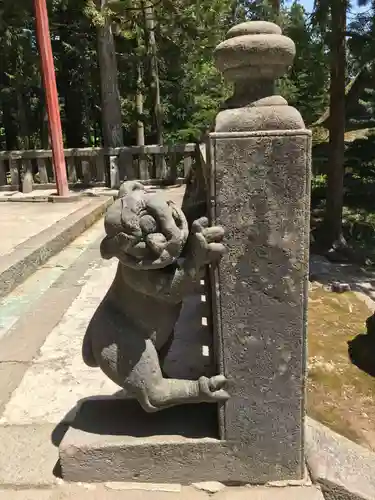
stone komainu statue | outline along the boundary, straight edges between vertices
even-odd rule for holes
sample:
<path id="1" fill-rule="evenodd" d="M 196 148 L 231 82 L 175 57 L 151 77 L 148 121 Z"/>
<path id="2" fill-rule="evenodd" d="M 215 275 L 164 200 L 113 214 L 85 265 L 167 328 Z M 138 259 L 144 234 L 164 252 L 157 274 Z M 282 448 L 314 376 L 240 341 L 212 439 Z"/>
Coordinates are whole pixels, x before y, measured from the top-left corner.
<path id="1" fill-rule="evenodd" d="M 106 375 L 138 401 L 145 411 L 152 412 L 183 403 L 218 402 L 227 400 L 229 396 L 225 389 L 227 379 L 223 376 L 202 377 L 194 381 L 165 378 L 162 371 L 162 364 L 172 342 L 174 329 L 180 313 L 184 297 L 198 289 L 207 265 L 219 262 L 225 250 L 222 242 L 224 234 L 222 227 L 209 227 L 207 217 L 193 218 L 197 212 L 202 212 L 193 197 L 185 196 L 187 201 L 185 212 L 159 194 L 147 192 L 141 183 L 128 181 L 121 186 L 118 198 L 108 210 L 105 219 L 106 235 L 101 245 L 101 256 L 106 259 L 117 257 L 119 262 L 115 278 L 108 292 L 90 322 L 83 343 L 83 358 L 86 364 L 93 367 L 99 366 Z"/>

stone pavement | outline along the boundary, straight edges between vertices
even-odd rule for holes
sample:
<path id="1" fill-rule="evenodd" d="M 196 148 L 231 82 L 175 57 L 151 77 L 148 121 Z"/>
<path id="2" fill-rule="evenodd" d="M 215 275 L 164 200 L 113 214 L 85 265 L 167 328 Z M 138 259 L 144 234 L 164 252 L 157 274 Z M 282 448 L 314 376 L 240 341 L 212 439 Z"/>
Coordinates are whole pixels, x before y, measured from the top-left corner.
<path id="1" fill-rule="evenodd" d="M 0 302 L 0 500 L 51 500 L 86 499 L 115 500 L 123 498 L 127 500 L 198 500 L 212 498 L 216 500 L 322 500 L 321 491 L 310 484 L 306 486 L 292 485 L 287 488 L 272 487 L 267 488 L 227 487 L 219 483 L 184 486 L 177 484 L 108 483 L 104 484 L 67 484 L 59 477 L 58 446 L 72 419 L 78 403 L 90 396 L 108 397 L 115 393 L 123 397 L 118 388 L 98 370 L 86 367 L 81 358 L 81 343 L 88 322 L 112 281 L 116 268 L 116 261 L 104 261 L 100 258 L 99 246 L 103 233 L 103 221 L 100 220 L 57 255 L 49 260 L 29 278 Z M 201 307 L 203 318 L 205 303 L 194 296 L 184 310 L 184 328 L 180 328 L 166 366 L 170 374 L 191 376 L 195 373 L 210 369 L 208 329 L 201 322 L 193 324 L 188 312 Z M 195 363 L 181 363 L 180 348 L 186 345 L 185 331 L 189 333 L 189 346 L 191 356 L 185 354 L 185 360 L 194 359 Z M 178 188 L 171 196 L 177 201 L 182 198 Z"/>
<path id="2" fill-rule="evenodd" d="M 53 224 L 85 205 L 89 199 L 84 199 L 77 202 L 68 204 L 47 204 L 48 210 L 45 204 L 30 203 L 26 205 L 23 203 L 0 203 L 0 226 L 1 230 L 0 247 L 0 257 L 12 252 L 19 245 L 49 227 Z"/>
<path id="3" fill-rule="evenodd" d="M 51 257 L 61 250 L 95 222 L 105 212 L 106 208 L 112 201 L 110 197 L 99 196 L 101 197 L 86 197 L 82 199 L 76 199 L 71 203 L 16 203 L 10 202 L 0 203 L 0 297 L 4 297 L 34 272 Z"/>
<path id="4" fill-rule="evenodd" d="M 117 191 L 106 188 L 93 188 L 85 190 L 81 193 L 83 197 L 71 203 L 37 203 L 46 200 L 56 191 L 52 189 L 48 190 L 39 190 L 27 195 L 19 192 L 0 192 L 0 202 L 7 198 L 12 198 L 15 202 L 0 203 L 0 228 L 1 232 L 0 245 L 0 256 L 7 255 L 14 251 L 16 247 L 23 243 L 27 240 L 45 230 L 57 222 L 83 207 L 89 204 L 93 197 L 115 196 Z M 183 195 L 184 190 L 184 186 L 177 186 L 166 190 L 170 199 L 179 203 Z M 22 202 L 20 201 L 34 199 L 34 202 Z M 151 185 L 149 189 L 155 189 Z"/>

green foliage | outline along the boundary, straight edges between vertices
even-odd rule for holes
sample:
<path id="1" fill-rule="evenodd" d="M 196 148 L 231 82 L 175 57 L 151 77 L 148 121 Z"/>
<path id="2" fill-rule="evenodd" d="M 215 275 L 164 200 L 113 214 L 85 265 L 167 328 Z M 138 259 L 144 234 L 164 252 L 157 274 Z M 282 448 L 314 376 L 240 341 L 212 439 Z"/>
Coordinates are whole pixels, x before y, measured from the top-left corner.
<path id="1" fill-rule="evenodd" d="M 144 122 L 147 142 L 155 142 L 152 95 L 148 75 L 147 37 L 145 32 L 144 6 L 153 5 L 155 17 L 155 33 L 159 70 L 165 141 L 197 141 L 211 126 L 221 103 L 229 96 L 230 90 L 214 67 L 212 56 L 213 50 L 222 39 L 230 26 L 247 19 L 277 20 L 282 26 L 284 32 L 295 41 L 297 50 L 295 62 L 289 73 L 279 81 L 279 89 L 292 105 L 300 110 L 307 124 L 313 123 L 324 111 L 328 103 L 329 80 L 326 41 L 317 26 L 311 23 L 302 6 L 296 1 L 291 4 L 266 0 L 110 0 L 104 3 L 96 0 L 48 0 L 50 25 L 61 106 L 65 142 L 67 146 L 95 145 L 101 143 L 101 110 L 96 31 L 110 17 L 115 38 L 124 132 L 126 143 L 135 144 L 136 123 L 139 118 Z M 47 136 L 44 98 L 42 90 L 38 52 L 35 37 L 35 21 L 31 2 L 3 0 L 0 9 L 0 41 L 3 47 L 0 62 L 0 148 L 46 147 Z M 366 61 L 373 52 L 372 31 L 375 26 L 368 15 L 365 23 L 361 17 L 350 25 L 353 55 L 353 71 L 357 71 L 364 57 L 357 45 L 366 41 Z M 374 89 L 370 78 L 365 96 L 359 104 L 362 111 L 353 108 L 353 126 L 364 123 L 374 116 L 375 104 Z M 143 92 L 144 110 L 142 116 L 138 115 L 135 102 L 137 90 Z M 143 81 L 137 85 L 138 68 L 142 69 Z M 325 16 L 322 2 L 321 15 Z"/>
<path id="2" fill-rule="evenodd" d="M 320 35 L 319 30 L 308 21 L 304 8 L 298 2 L 294 2 L 288 10 L 284 12 L 284 33 L 291 38 L 292 38 L 296 45 L 296 55 L 294 63 L 288 75 L 280 81 L 281 93 L 287 98 L 289 103 L 297 108 L 301 113 L 307 125 L 314 123 L 317 118 L 323 113 L 328 103 L 329 76 L 327 54 L 324 41 Z"/>
<path id="3" fill-rule="evenodd" d="M 32 7 L 32 2 L 13 2 L 5 0 L 0 7 L 0 42 L 2 46 L 2 56 L 0 60 L 0 122 L 3 126 L 4 133 L 0 135 L 0 149 L 12 149 L 34 147 L 48 147 L 48 125 L 46 119 L 45 105 L 40 70 L 40 63 L 36 40 L 34 13 Z M 91 143 L 92 127 L 89 123 L 97 112 L 95 108 L 101 104 L 96 97 L 98 80 L 95 74 L 97 70 L 95 41 L 95 33 L 89 21 L 83 13 L 85 5 L 85 0 L 62 0 L 48 2 L 51 35 L 61 106 L 61 113 L 67 142 L 73 146 L 78 146 Z"/>
<path id="4" fill-rule="evenodd" d="M 363 180 L 371 178 L 375 179 L 375 133 L 366 138 L 358 139 L 348 144 L 346 148 L 346 167 L 349 168 L 353 175 Z"/>
<path id="5" fill-rule="evenodd" d="M 144 6 L 153 5 L 155 17 L 155 33 L 159 70 L 165 141 L 197 140 L 212 126 L 215 115 L 230 91 L 214 67 L 212 55 L 214 47 L 223 39 L 228 28 L 237 22 L 247 19 L 278 19 L 296 40 L 298 49 L 296 63 L 299 69 L 314 43 L 302 10 L 293 5 L 291 9 L 275 10 L 275 2 L 266 1 L 200 0 L 113 0 L 102 2 L 95 0 L 49 0 L 50 26 L 61 106 L 61 112 L 66 145 L 76 147 L 101 142 L 100 94 L 99 73 L 96 50 L 96 31 L 109 17 L 116 40 L 116 52 L 125 140 L 129 145 L 135 142 L 136 120 L 142 118 L 148 142 L 154 142 L 153 104 L 148 73 L 147 39 L 144 21 Z M 33 147 L 46 147 L 47 135 L 44 98 L 42 91 L 38 54 L 35 36 L 35 22 L 31 2 L 4 0 L 0 10 L 0 40 L 3 50 L 0 66 L 0 125 L 3 132 L 0 136 L 0 148 Z M 281 82 L 282 93 L 301 109 L 308 122 L 320 109 L 320 97 L 324 91 L 315 89 L 307 76 L 301 76 L 297 69 Z M 144 111 L 140 118 L 137 113 L 135 103 L 137 89 L 143 91 Z M 140 64 L 143 75 L 142 88 L 137 87 L 137 72 Z M 305 28 L 308 32 L 304 39 L 303 32 Z"/>

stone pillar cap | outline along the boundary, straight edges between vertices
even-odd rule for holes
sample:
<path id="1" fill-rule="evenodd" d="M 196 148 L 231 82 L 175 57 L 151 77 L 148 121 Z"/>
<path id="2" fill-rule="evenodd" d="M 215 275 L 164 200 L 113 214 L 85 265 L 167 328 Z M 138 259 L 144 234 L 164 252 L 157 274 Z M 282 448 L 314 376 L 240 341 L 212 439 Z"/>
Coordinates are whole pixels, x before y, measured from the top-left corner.
<path id="1" fill-rule="evenodd" d="M 227 39 L 235 37 L 244 35 L 263 34 L 276 34 L 281 35 L 282 31 L 280 27 L 272 22 L 262 21 L 247 21 L 234 26 L 227 32 Z"/>
<path id="2" fill-rule="evenodd" d="M 228 31 L 226 40 L 219 44 L 214 52 L 215 62 L 217 67 L 228 81 L 237 82 L 245 80 L 257 80 L 261 79 L 274 80 L 282 76 L 293 61 L 295 54 L 295 44 L 290 38 L 283 36 L 280 27 L 273 23 L 262 21 L 250 21 L 235 26 Z"/>

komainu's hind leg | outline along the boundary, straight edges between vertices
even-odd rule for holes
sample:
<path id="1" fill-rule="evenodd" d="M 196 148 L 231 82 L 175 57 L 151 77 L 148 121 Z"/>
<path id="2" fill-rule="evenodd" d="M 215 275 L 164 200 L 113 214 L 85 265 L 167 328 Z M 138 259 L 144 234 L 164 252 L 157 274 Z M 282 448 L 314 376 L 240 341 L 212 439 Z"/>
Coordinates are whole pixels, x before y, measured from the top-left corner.
<path id="1" fill-rule="evenodd" d="M 217 402 L 226 400 L 230 397 L 224 389 L 226 382 L 226 378 L 221 375 L 209 378 L 203 377 L 195 381 L 175 379 L 169 379 L 164 377 L 160 366 L 159 357 L 154 345 L 150 339 L 147 339 L 144 346 L 144 350 L 123 384 L 124 388 L 129 390 L 147 412 L 154 412 L 169 407 L 182 404 L 205 402 Z"/>
<path id="2" fill-rule="evenodd" d="M 225 390 L 226 378 L 221 375 L 209 378 L 203 377 L 194 381 L 190 380 L 168 379 L 163 376 L 158 353 L 151 339 L 144 336 L 125 316 L 114 309 L 109 302 L 104 301 L 96 312 L 88 329 L 91 339 L 93 356 L 102 370 L 108 377 L 136 399 L 137 399 L 146 412 L 153 412 L 175 405 L 192 403 L 225 401 L 230 397 Z M 164 351 L 167 352 L 167 344 Z M 173 338 L 168 339 L 171 343 Z"/>

